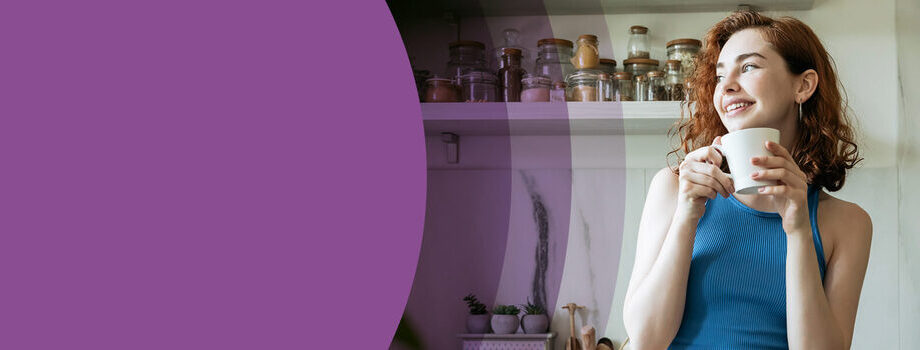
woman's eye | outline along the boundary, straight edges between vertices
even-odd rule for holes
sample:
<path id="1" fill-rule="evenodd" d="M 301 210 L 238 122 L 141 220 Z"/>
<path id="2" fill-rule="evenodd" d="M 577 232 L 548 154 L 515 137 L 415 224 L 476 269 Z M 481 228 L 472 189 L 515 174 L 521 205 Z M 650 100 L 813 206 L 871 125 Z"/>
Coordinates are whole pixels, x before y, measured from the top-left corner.
<path id="1" fill-rule="evenodd" d="M 719 75 L 715 77 L 715 79 L 716 83 L 720 83 L 724 80 L 724 76 Z"/>
<path id="2" fill-rule="evenodd" d="M 748 68 L 755 68 L 757 67 L 751 64 L 747 64 L 742 67 L 742 72 L 747 72 L 751 70 L 751 69 Z"/>

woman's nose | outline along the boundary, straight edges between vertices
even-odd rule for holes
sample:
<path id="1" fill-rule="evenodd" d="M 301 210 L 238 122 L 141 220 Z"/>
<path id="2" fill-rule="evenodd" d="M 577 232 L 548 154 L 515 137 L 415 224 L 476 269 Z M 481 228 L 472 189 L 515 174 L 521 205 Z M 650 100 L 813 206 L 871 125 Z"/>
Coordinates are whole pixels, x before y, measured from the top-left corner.
<path id="1" fill-rule="evenodd" d="M 721 87 L 722 92 L 737 92 L 741 86 L 738 85 L 737 78 L 734 74 L 729 74 L 724 77 Z"/>

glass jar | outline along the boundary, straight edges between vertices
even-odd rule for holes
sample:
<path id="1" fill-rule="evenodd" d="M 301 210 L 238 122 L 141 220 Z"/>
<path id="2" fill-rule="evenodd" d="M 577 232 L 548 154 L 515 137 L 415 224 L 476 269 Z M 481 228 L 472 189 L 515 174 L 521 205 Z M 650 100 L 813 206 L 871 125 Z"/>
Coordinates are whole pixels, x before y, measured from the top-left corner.
<path id="1" fill-rule="evenodd" d="M 498 64 L 498 69 L 503 68 L 503 62 L 501 58 L 503 49 L 508 48 L 515 48 L 521 51 L 522 61 L 521 67 L 530 70 L 533 63 L 532 51 L 525 48 L 520 44 L 520 34 L 518 30 L 513 28 L 503 29 L 504 42 L 500 44 L 500 46 L 494 50 L 494 55 L 493 57 Z"/>
<path id="2" fill-rule="evenodd" d="M 566 102 L 567 98 L 566 87 L 566 83 L 561 81 L 553 83 L 553 87 L 550 93 L 550 102 Z"/>
<path id="3" fill-rule="evenodd" d="M 632 74 L 628 72 L 618 72 L 614 74 L 614 80 L 616 87 L 614 91 L 614 96 L 613 101 L 634 101 L 634 93 L 635 89 L 634 87 Z"/>
<path id="4" fill-rule="evenodd" d="M 541 75 L 548 76 L 554 84 L 558 82 L 564 82 L 566 77 L 574 72 L 574 67 L 571 62 L 572 56 L 573 43 L 569 40 L 552 38 L 546 38 L 538 41 L 538 54 L 535 63 L 534 73 Z"/>
<path id="5" fill-rule="evenodd" d="M 594 70 L 587 70 L 576 70 L 574 73 L 567 77 L 566 82 L 572 101 L 584 102 L 593 101 L 597 101 L 597 88 L 598 72 Z"/>
<path id="6" fill-rule="evenodd" d="M 647 75 L 638 75 L 634 77 L 635 90 L 634 91 L 635 101 L 648 101 L 648 94 L 649 88 L 648 79 Z"/>
<path id="7" fill-rule="evenodd" d="M 668 94 L 666 89 L 666 85 L 665 73 L 662 71 L 652 71 L 647 73 L 648 81 L 648 86 L 647 101 L 668 101 Z"/>
<path id="8" fill-rule="evenodd" d="M 613 87 L 612 83 L 611 76 L 605 72 L 602 72 L 597 75 L 597 86 L 596 84 L 597 92 L 597 101 L 613 101 Z"/>
<path id="9" fill-rule="evenodd" d="M 627 50 L 628 58 L 643 58 L 647 59 L 650 58 L 650 48 L 648 36 L 648 28 L 643 26 L 636 25 L 629 27 L 630 34 L 627 45 Z"/>
<path id="10" fill-rule="evenodd" d="M 420 101 L 424 101 L 425 88 L 427 79 L 431 77 L 430 72 L 426 70 L 419 70 L 413 69 L 413 73 L 416 85 L 417 91 L 418 96 Z"/>
<path id="11" fill-rule="evenodd" d="M 521 66 L 521 58 L 522 52 L 515 48 L 505 48 L 502 55 L 503 65 L 498 74 L 501 81 L 501 91 L 502 101 L 507 102 L 520 102 L 522 89 L 521 82 L 523 76 L 525 72 Z"/>
<path id="12" fill-rule="evenodd" d="M 572 63 L 575 69 L 598 69 L 599 63 L 598 40 L 596 35 L 585 34 L 580 36 L 577 41 L 577 48 L 573 58 L 572 59 Z"/>
<path id="13" fill-rule="evenodd" d="M 471 102 L 498 102 L 498 92 L 499 90 L 498 79 L 490 72 L 482 70 L 473 70 L 460 77 L 461 85 L 461 95 L 462 101 Z"/>
<path id="14" fill-rule="evenodd" d="M 608 74 L 612 77 L 612 75 L 616 73 L 616 61 L 612 59 L 601 58 L 600 60 L 599 58 L 599 69 L 604 72 Z"/>
<path id="15" fill-rule="evenodd" d="M 462 40 L 449 43 L 450 60 L 448 61 L 445 74 L 455 82 L 459 83 L 461 76 L 473 70 L 487 70 L 487 65 L 484 52 L 485 48 L 485 44 L 475 41 Z"/>
<path id="16" fill-rule="evenodd" d="M 681 101 L 685 100 L 684 89 L 684 79 L 681 73 L 681 61 L 677 60 L 666 60 L 666 88 L 668 95 L 668 100 L 673 101 Z"/>
<path id="17" fill-rule="evenodd" d="M 456 87 L 453 83 L 452 79 L 442 76 L 436 75 L 431 78 L 427 79 L 426 82 L 424 98 L 424 102 L 458 102 L 458 92 Z"/>
<path id="18" fill-rule="evenodd" d="M 702 44 L 700 40 L 692 39 L 676 39 L 668 42 L 667 45 L 667 52 L 668 60 L 677 60 L 681 61 L 681 70 L 682 78 L 686 79 L 693 71 L 695 67 L 695 63 L 694 61 L 700 50 Z"/>
<path id="19" fill-rule="evenodd" d="M 644 76 L 649 72 L 654 70 L 658 70 L 659 62 L 658 60 L 650 59 L 636 58 L 631 59 L 623 60 L 624 67 L 624 71 L 629 72 L 633 74 L 634 79 L 639 76 Z"/>
<path id="20" fill-rule="evenodd" d="M 550 102 L 550 89 L 552 85 L 550 78 L 542 75 L 525 74 L 522 83 L 521 102 Z"/>

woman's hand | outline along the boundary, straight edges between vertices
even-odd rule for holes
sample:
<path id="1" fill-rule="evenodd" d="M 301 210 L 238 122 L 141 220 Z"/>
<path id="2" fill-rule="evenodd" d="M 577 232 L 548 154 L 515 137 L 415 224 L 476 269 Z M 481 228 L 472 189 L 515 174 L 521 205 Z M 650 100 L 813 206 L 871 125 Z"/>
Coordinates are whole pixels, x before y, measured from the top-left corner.
<path id="1" fill-rule="evenodd" d="M 758 193 L 770 196 L 775 210 L 782 218 L 782 225 L 787 234 L 793 232 L 797 229 L 811 233 L 807 199 L 807 176 L 798 166 L 788 151 L 782 146 L 776 143 L 768 141 L 764 145 L 775 156 L 755 157 L 751 159 L 752 164 L 765 168 L 766 170 L 756 172 L 750 176 L 756 180 L 776 180 L 778 185 L 761 187 Z"/>
<path id="2" fill-rule="evenodd" d="M 697 220 L 704 215 L 706 199 L 714 199 L 718 194 L 727 197 L 734 192 L 733 182 L 728 175 L 720 170 L 723 159 L 722 155 L 713 147 L 708 146 L 699 148 L 688 154 L 679 166 L 679 182 L 678 201 L 675 216 L 684 219 Z M 716 137 L 712 144 L 721 144 L 721 137 Z"/>

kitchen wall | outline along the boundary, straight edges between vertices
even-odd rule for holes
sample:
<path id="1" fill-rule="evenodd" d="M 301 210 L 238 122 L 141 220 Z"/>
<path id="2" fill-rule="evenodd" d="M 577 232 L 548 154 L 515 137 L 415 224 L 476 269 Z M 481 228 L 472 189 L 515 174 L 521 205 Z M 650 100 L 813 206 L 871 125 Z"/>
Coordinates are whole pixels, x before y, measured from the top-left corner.
<path id="1" fill-rule="evenodd" d="M 458 297 L 476 287 L 487 303 L 521 303 L 533 294 L 532 277 L 538 263 L 532 255 L 542 224 L 550 237 L 547 270 L 549 284 L 548 303 L 552 308 L 552 330 L 558 333 L 557 349 L 568 335 L 568 315 L 558 307 L 571 301 L 588 307 L 577 315 L 578 327 L 589 324 L 618 343 L 623 341 L 622 304 L 632 266 L 639 218 L 650 178 L 666 163 L 669 140 L 663 135 L 624 135 L 616 136 L 566 136 L 462 137 L 460 165 L 446 164 L 441 138 L 428 136 L 429 202 L 422 256 L 406 314 L 416 319 L 441 322 L 445 327 L 422 335 L 427 348 L 457 348 L 455 333 L 462 332 L 465 311 Z M 831 195 L 860 204 L 872 217 L 874 228 L 871 256 L 858 314 L 852 349 L 920 349 L 920 276 L 920 262 L 909 253 L 920 245 L 920 230 L 910 221 L 920 209 L 917 177 L 920 143 L 914 134 L 920 131 L 917 120 L 907 118 L 920 112 L 918 104 L 905 96 L 919 96 L 916 65 L 910 65 L 920 53 L 916 40 L 918 8 L 915 0 L 886 0 L 871 2 L 852 0 L 818 0 L 810 11 L 766 13 L 799 17 L 816 31 L 835 60 L 860 136 L 860 150 L 865 161 L 850 173 L 845 188 Z M 592 33 L 599 35 L 601 56 L 613 58 L 621 65 L 629 26 L 640 23 L 651 28 L 652 58 L 665 59 L 665 42 L 678 37 L 701 37 L 706 29 L 728 13 L 704 13 L 548 16 L 553 35 L 574 40 L 579 34 Z M 400 27 L 416 67 L 439 72 L 448 60 L 446 43 L 456 39 L 452 27 L 436 19 Z M 461 38 L 484 41 L 490 48 L 502 41 L 501 31 L 509 26 L 521 30 L 523 43 L 531 49 L 541 35 L 532 35 L 529 28 L 542 28 L 546 16 L 526 17 L 492 17 L 460 20 Z M 484 263 L 466 264 L 457 279 L 437 274 L 443 264 L 462 264 L 478 242 L 492 242 Z M 453 255 L 430 254 L 432 246 L 458 241 Z M 508 152 L 509 162 L 485 162 L 495 151 Z M 483 217 L 497 219 L 483 232 Z M 495 188 L 510 191 L 510 195 L 494 197 Z M 485 277 L 498 279 L 498 283 L 476 282 Z M 442 44 L 441 51 L 431 49 L 431 42 Z M 541 206 L 544 219 L 534 217 Z M 508 214 L 504 223 L 496 217 Z"/>
<path id="2" fill-rule="evenodd" d="M 900 349 L 920 349 L 920 304 L 920 260 L 916 253 L 920 245 L 920 227 L 917 223 L 917 215 L 920 211 L 920 169 L 920 123 L 920 103 L 917 99 L 920 95 L 920 68 L 916 64 L 920 49 L 920 23 L 916 20 L 920 14 L 920 2 L 913 0 L 896 0 L 896 24 L 900 91 L 899 102 L 899 143 L 898 157 L 899 183 L 899 213 L 900 217 L 898 253 L 899 261 L 899 289 Z"/>

